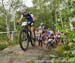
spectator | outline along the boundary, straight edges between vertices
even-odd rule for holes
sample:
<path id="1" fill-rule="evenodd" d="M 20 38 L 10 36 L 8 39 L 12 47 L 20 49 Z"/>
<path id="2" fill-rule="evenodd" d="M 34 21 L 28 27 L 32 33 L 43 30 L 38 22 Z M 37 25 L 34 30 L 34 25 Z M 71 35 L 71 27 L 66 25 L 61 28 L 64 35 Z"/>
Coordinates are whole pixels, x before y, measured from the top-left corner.
<path id="1" fill-rule="evenodd" d="M 38 48 L 38 46 L 40 39 L 40 33 L 38 29 L 35 31 L 36 42 L 35 44 Z"/>

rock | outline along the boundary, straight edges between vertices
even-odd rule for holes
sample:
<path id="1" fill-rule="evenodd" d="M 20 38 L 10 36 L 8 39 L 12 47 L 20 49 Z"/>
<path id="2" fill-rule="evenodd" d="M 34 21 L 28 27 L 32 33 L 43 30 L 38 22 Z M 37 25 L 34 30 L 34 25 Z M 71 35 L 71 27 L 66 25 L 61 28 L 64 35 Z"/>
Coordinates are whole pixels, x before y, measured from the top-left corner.
<path id="1" fill-rule="evenodd" d="M 41 60 L 47 60 L 48 58 L 48 52 L 47 54 L 48 51 L 44 48 L 38 47 L 40 48 L 34 48 L 36 47 L 32 48 L 34 47 L 28 47 L 30 48 L 26 51 L 25 52 L 21 50 L 21 47 L 20 49 L 19 45 L 15 45 L 17 46 L 12 47 L 14 46 L 11 46 L 7 48 L 2 51 L 0 51 L 0 63 L 33 63 L 34 61 L 34 63 L 38 61 L 39 60 L 43 61 Z"/>

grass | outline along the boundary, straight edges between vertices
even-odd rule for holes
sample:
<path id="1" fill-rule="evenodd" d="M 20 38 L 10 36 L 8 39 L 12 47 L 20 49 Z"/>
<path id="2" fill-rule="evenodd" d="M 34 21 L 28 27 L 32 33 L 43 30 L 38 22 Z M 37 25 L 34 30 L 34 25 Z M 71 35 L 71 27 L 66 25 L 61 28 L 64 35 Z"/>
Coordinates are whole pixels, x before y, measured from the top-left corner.
<path id="1" fill-rule="evenodd" d="M 18 41 L 9 42 L 5 41 L 0 41 L 0 51 L 8 47 L 9 46 L 13 46 L 18 44 Z"/>
<path id="2" fill-rule="evenodd" d="M 6 48 L 7 46 L 8 48 L 8 43 L 6 41 L 2 42 L 4 41 L 0 41 L 0 50 L 2 50 Z"/>
<path id="3" fill-rule="evenodd" d="M 2 34 L 1 36 L 0 34 L 0 50 L 2 50 L 8 47 L 9 46 L 13 46 L 18 44 L 18 35 L 17 33 L 14 37 L 14 40 L 12 42 L 10 39 L 10 42 L 7 38 L 6 34 Z"/>

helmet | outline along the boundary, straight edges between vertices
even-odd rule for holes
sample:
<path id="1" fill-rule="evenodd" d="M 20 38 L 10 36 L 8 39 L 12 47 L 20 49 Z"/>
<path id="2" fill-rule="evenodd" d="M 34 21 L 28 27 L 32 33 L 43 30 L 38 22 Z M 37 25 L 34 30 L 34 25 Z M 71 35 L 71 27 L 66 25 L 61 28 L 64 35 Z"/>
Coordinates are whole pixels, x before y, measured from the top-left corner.
<path id="1" fill-rule="evenodd" d="M 23 12 L 27 12 L 27 8 L 25 6 L 21 6 L 20 8 L 20 12 L 23 13 Z"/>

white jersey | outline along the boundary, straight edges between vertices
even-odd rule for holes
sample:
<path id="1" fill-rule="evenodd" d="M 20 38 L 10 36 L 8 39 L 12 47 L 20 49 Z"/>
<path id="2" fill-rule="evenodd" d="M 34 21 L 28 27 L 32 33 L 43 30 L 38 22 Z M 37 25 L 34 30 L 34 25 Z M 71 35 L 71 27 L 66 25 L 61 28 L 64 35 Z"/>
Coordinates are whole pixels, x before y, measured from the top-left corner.
<path id="1" fill-rule="evenodd" d="M 38 28 L 41 34 L 44 30 L 44 26 L 39 26 Z"/>
<path id="2" fill-rule="evenodd" d="M 39 31 L 35 31 L 35 36 L 40 36 L 40 32 Z"/>

